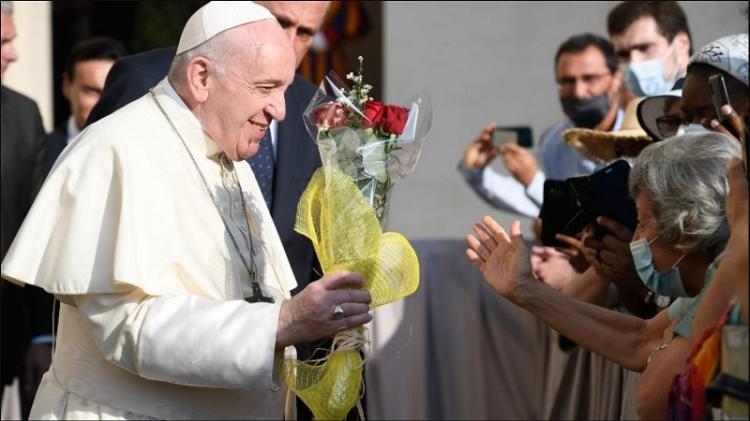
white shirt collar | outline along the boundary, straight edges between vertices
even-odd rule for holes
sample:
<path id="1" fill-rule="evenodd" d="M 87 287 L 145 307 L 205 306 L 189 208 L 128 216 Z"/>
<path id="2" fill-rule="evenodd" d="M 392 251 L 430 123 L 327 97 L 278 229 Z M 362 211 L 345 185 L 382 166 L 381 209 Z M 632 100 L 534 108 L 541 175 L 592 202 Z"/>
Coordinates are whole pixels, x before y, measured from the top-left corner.
<path id="1" fill-rule="evenodd" d="M 622 108 L 618 108 L 617 114 L 616 115 L 616 119 L 612 128 L 609 132 L 615 132 L 620 130 L 624 116 L 624 112 Z"/>
<path id="2" fill-rule="evenodd" d="M 68 120 L 66 130 L 67 137 L 67 141 L 66 145 L 70 145 L 80 132 L 80 131 L 75 123 L 74 115 L 71 115 Z"/>

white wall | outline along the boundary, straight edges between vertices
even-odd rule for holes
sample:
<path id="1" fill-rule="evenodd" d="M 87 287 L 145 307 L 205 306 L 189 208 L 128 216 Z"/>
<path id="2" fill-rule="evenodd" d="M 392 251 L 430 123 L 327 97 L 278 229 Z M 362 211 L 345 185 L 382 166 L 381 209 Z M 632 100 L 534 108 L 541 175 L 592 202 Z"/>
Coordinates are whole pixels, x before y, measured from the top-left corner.
<path id="1" fill-rule="evenodd" d="M 3 84 L 30 97 L 38 103 L 45 129 L 49 132 L 53 129 L 52 54 L 52 38 L 51 1 L 13 1 L 14 8 L 13 17 L 17 35 L 14 45 L 19 54 L 19 60 L 11 64 L 7 69 Z"/>
<path id="2" fill-rule="evenodd" d="M 562 41 L 575 34 L 591 32 L 606 36 L 606 14 L 617 2 L 601 2 L 386 2 L 384 6 L 384 70 L 385 100 L 401 102 L 423 87 L 430 92 L 433 105 L 433 124 L 431 134 L 414 174 L 396 185 L 392 200 L 389 229 L 399 231 L 411 238 L 461 238 L 469 232 L 472 223 L 487 213 L 499 217 L 507 227 L 513 217 L 494 210 L 483 202 L 466 186 L 456 168 L 465 147 L 489 120 L 508 125 L 528 124 L 534 128 L 535 143 L 544 129 L 562 117 L 553 72 L 554 53 Z M 688 16 L 696 48 L 722 36 L 747 31 L 746 2 L 681 2 Z"/>

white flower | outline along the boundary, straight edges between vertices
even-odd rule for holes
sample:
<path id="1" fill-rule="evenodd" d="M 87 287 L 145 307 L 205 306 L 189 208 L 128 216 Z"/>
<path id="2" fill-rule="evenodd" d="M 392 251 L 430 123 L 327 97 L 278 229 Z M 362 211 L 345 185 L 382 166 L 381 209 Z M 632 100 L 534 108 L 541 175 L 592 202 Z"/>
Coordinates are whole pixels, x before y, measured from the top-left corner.
<path id="1" fill-rule="evenodd" d="M 364 172 L 380 182 L 385 182 L 387 177 L 386 168 L 385 142 L 380 141 L 367 142 L 369 143 L 359 149 L 362 155 L 363 166 Z"/>
<path id="2" fill-rule="evenodd" d="M 353 179 L 357 180 L 359 172 L 359 166 L 355 160 L 353 159 L 354 157 L 348 154 L 339 154 L 337 157 L 337 167 L 344 173 Z"/>
<path id="3" fill-rule="evenodd" d="M 359 149 L 361 142 L 360 138 L 356 131 L 346 127 L 336 132 L 337 143 L 338 149 L 348 151 L 355 152 Z"/>

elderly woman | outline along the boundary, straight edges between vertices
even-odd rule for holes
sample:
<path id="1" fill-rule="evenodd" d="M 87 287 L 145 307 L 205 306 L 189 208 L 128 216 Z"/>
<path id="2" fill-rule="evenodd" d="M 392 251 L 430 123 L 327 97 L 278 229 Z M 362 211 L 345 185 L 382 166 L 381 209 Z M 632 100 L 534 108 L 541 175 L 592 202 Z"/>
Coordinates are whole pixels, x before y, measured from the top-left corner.
<path id="1" fill-rule="evenodd" d="M 639 386 L 638 407 L 641 418 L 664 418 L 671 380 L 679 371 L 689 353 L 692 320 L 704 289 L 710 281 L 713 269 L 711 264 L 726 244 L 729 234 L 723 207 L 727 193 L 727 168 L 730 158 L 740 154 L 740 145 L 717 133 L 701 133 L 680 136 L 651 145 L 642 152 L 630 175 L 630 188 L 637 205 L 639 222 L 631 244 L 635 266 L 643 283 L 656 292 L 681 296 L 674 304 L 651 319 L 646 320 L 593 305 L 570 297 L 535 279 L 531 272 L 528 249 L 523 241 L 518 222 L 512 224 L 510 237 L 491 217 L 485 217 L 482 224 L 475 225 L 476 236 L 468 236 L 467 257 L 480 268 L 485 278 L 497 293 L 531 312 L 557 331 L 585 347 L 629 369 L 643 372 Z"/>

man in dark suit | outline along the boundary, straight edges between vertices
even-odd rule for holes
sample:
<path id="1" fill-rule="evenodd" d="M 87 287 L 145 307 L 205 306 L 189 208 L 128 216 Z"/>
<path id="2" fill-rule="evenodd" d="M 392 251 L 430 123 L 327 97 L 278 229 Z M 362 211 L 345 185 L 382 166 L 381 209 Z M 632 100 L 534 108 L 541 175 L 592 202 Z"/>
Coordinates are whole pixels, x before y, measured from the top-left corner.
<path id="1" fill-rule="evenodd" d="M 285 94 L 286 106 L 286 119 L 281 122 L 274 122 L 265 139 L 261 143 L 259 153 L 248 160 L 260 185 L 298 284 L 292 294 L 299 292 L 312 281 L 321 277 L 322 273 L 310 241 L 293 230 L 296 218 L 297 204 L 314 171 L 321 166 L 320 156 L 316 145 L 306 130 L 302 115 L 316 89 L 314 85 L 297 75 Z M 130 56 L 117 61 L 109 73 L 101 99 L 92 112 L 86 124 L 92 124 L 144 94 L 166 76 L 176 51 L 173 46 Z M 264 2 L 259 3 L 268 9 L 277 19 L 292 41 L 298 65 L 311 46 L 314 36 L 321 26 L 328 7 L 328 2 Z M 331 344 L 321 343 L 297 345 L 299 359 L 310 358 L 316 349 Z M 298 419 L 311 419 L 311 412 L 298 400 Z"/>
<path id="2" fill-rule="evenodd" d="M 4 257 L 31 205 L 43 178 L 45 156 L 44 139 L 45 135 L 39 111 L 35 102 L 3 85 L 0 89 L 1 131 L 0 172 L 0 255 Z M 47 369 L 51 356 L 50 344 L 36 344 L 29 346 L 31 339 L 39 335 L 51 334 L 51 297 L 36 287 L 22 288 L 3 279 L 0 284 L 2 339 L 2 376 L 3 386 L 12 384 L 15 377 L 19 379 L 22 414 L 27 417 L 35 389 L 34 384 L 42 375 L 38 371 Z M 19 57 L 12 43 L 16 34 L 12 16 L 12 5 L 2 1 L 2 80 L 8 66 Z"/>
<path id="3" fill-rule="evenodd" d="M 48 167 L 51 168 L 57 158 L 65 147 L 70 144 L 83 128 L 93 108 L 99 100 L 104 86 L 107 75 L 115 61 L 124 55 L 124 48 L 119 41 L 105 37 L 97 37 L 83 40 L 74 46 L 67 58 L 63 78 L 63 84 L 62 91 L 70 106 L 71 114 L 65 125 L 60 126 L 47 136 L 48 160 Z"/>
<path id="4" fill-rule="evenodd" d="M 107 76 L 102 94 L 86 120 L 86 126 L 92 124 L 142 96 L 166 76 L 175 55 L 176 47 L 172 46 L 153 50 L 128 56 L 116 61 Z"/>

